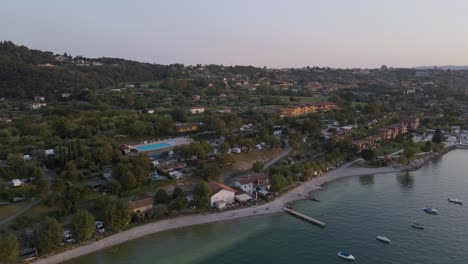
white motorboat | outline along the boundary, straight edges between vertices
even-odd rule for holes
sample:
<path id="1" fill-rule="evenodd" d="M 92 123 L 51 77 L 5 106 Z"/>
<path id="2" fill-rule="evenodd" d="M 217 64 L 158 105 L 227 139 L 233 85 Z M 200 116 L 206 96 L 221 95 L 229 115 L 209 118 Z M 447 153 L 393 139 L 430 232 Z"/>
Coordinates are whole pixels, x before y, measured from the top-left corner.
<path id="1" fill-rule="evenodd" d="M 386 243 L 390 243 L 392 241 L 386 237 L 382 236 L 377 236 L 376 239 L 382 242 Z"/>
<path id="2" fill-rule="evenodd" d="M 355 259 L 355 257 L 347 252 L 345 251 L 340 251 L 338 254 L 339 257 L 344 259 L 347 260 L 354 261 Z"/>

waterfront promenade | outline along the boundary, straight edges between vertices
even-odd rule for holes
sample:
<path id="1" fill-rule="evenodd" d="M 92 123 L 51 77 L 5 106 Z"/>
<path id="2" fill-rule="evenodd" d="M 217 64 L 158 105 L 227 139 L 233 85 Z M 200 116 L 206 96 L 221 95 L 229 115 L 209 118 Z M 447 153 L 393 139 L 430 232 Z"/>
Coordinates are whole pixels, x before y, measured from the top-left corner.
<path id="1" fill-rule="evenodd" d="M 262 205 L 217 213 L 193 215 L 158 221 L 133 228 L 113 235 L 97 241 L 79 245 L 66 251 L 54 255 L 46 256 L 38 259 L 33 263 L 42 264 L 59 263 L 71 259 L 97 251 L 112 246 L 148 235 L 167 230 L 203 224 L 220 221 L 224 221 L 244 217 L 268 214 L 282 212 L 283 204 L 297 200 L 305 199 L 304 194 L 319 189 L 322 184 L 345 177 L 363 175 L 391 173 L 399 172 L 402 170 L 388 167 L 374 168 L 351 167 L 353 161 L 331 171 L 307 181 L 285 193 L 274 200 L 268 203 Z"/>

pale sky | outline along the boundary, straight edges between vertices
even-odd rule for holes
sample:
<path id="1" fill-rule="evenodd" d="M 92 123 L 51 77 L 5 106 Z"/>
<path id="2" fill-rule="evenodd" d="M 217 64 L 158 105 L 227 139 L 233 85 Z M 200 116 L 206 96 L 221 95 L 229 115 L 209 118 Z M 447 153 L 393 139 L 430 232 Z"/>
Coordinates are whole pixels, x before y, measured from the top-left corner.
<path id="1" fill-rule="evenodd" d="M 278 68 L 312 66 L 377 68 L 384 64 L 388 66 L 403 67 L 442 65 L 468 65 L 468 0 L 263 0 L 81 0 L 77 1 L 53 0 L 1 0 L 0 5 L 0 40 L 9 40 L 35 49 L 48 50 L 58 53 L 68 52 L 74 56 L 79 55 L 90 57 L 115 57 L 162 64 L 178 63 L 195 64 L 251 65 Z"/>

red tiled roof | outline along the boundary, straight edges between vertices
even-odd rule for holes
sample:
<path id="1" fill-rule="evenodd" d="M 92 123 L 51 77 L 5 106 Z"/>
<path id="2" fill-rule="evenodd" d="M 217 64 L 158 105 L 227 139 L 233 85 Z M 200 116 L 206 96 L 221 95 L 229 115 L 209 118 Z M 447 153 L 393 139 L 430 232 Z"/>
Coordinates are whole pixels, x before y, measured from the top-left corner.
<path id="1" fill-rule="evenodd" d="M 223 189 L 228 190 L 233 192 L 237 192 L 234 189 L 224 184 L 217 182 L 211 181 L 208 183 L 212 191 L 212 195 L 217 193 Z"/>
<path id="2" fill-rule="evenodd" d="M 154 202 L 153 198 L 146 198 L 142 199 L 133 201 L 129 201 L 128 204 L 129 208 L 132 210 L 143 207 L 150 205 L 152 205 Z"/>

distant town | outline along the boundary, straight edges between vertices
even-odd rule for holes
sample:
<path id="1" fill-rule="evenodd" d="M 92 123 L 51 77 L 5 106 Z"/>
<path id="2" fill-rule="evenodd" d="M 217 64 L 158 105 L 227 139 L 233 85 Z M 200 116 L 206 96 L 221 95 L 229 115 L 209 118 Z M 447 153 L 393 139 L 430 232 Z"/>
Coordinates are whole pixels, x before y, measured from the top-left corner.
<path id="1" fill-rule="evenodd" d="M 417 169 L 429 160 L 455 148 L 468 148 L 468 71 L 432 68 L 406 69 L 383 66 L 377 69 L 338 69 L 313 67 L 278 69 L 241 66 L 203 65 L 186 66 L 179 64 L 161 65 L 109 58 L 88 58 L 35 50 L 6 41 L 0 43 L 0 186 L 0 259 L 15 261 L 33 261 L 143 225 L 184 216 L 219 213 L 266 205 L 304 183 L 346 165 L 368 168 L 391 168 L 404 171 Z"/>

